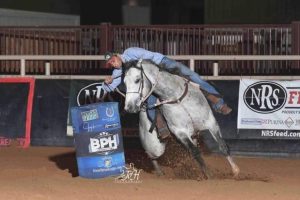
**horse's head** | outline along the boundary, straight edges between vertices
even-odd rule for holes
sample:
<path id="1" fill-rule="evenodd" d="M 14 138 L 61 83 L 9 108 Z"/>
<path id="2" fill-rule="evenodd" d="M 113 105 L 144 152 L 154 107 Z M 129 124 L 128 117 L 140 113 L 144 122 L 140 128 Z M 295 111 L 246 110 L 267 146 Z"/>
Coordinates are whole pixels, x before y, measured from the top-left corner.
<path id="1" fill-rule="evenodd" d="M 151 90 L 153 86 L 151 82 L 151 78 L 148 72 L 150 70 L 144 68 L 149 66 L 147 65 L 154 65 L 151 63 L 143 63 L 142 60 L 138 60 L 140 61 L 135 61 L 128 63 L 126 63 L 125 70 L 125 75 L 124 82 L 126 86 L 126 90 L 125 106 L 125 110 L 131 113 L 134 113 L 139 112 L 144 102 L 149 96 L 152 92 L 152 90 Z"/>

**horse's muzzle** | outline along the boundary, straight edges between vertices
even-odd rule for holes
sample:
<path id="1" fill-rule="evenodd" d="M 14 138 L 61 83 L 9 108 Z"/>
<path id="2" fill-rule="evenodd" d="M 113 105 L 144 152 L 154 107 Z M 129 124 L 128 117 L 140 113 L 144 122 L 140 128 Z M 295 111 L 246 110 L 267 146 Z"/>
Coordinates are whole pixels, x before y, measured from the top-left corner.
<path id="1" fill-rule="evenodd" d="M 124 106 L 125 111 L 129 112 L 130 113 L 136 113 L 140 111 L 138 110 L 140 110 L 138 106 L 131 104 L 125 104 L 125 108 Z"/>

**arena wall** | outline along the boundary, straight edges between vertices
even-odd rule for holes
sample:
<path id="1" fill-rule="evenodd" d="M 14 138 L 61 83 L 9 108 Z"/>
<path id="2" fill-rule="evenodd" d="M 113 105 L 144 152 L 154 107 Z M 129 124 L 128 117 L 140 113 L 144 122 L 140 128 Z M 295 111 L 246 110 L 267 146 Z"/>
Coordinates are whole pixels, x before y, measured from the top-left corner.
<path id="1" fill-rule="evenodd" d="M 73 146 L 73 137 L 66 136 L 67 128 L 67 122 L 69 105 L 70 85 L 75 82 L 79 83 L 83 80 L 45 80 L 37 79 L 35 82 L 35 87 L 32 110 L 31 141 L 31 146 Z M 226 116 L 216 113 L 215 114 L 221 128 L 223 136 L 233 153 L 239 155 L 252 155 L 257 156 L 261 155 L 276 156 L 298 156 L 300 152 L 300 148 L 297 139 L 284 139 L 264 138 L 251 136 L 251 133 L 242 133 L 238 131 L 237 126 L 238 97 L 239 93 L 239 80 L 215 80 L 210 82 L 217 87 L 223 95 L 225 100 L 234 110 L 231 114 Z M 121 113 L 121 117 L 124 139 L 125 148 L 141 148 L 137 134 L 137 126 L 138 120 L 136 115 Z M 203 133 L 202 138 L 208 150 L 214 152 L 219 152 L 216 144 L 208 133 Z M 15 124 L 16 128 L 21 128 L 25 125 L 20 121 L 26 119 L 12 118 L 6 118 L 1 114 L 1 121 L 5 124 Z M 1 138 L 14 138 L 11 132 L 2 132 L 0 134 Z M 1 105 L 2 113 L 9 113 L 11 108 L 9 106 Z M 0 98 L 0 100 L 11 98 L 5 93 Z M 6 83 L 1 83 L 3 89 Z M 15 98 L 20 98 L 17 94 Z M 9 89 L 8 83 L 6 88 Z"/>

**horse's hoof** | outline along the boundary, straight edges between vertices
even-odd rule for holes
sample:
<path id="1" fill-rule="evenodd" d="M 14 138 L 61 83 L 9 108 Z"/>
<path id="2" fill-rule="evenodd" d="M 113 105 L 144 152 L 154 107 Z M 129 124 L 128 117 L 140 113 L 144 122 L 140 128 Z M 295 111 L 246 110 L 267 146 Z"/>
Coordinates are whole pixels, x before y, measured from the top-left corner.
<path id="1" fill-rule="evenodd" d="M 213 176 L 212 172 L 211 171 L 207 169 L 208 170 L 203 171 L 203 175 L 205 180 L 208 180 L 212 178 Z"/>
<path id="2" fill-rule="evenodd" d="M 210 173 L 209 173 L 204 176 L 206 176 L 206 180 L 212 179 L 213 177 L 214 176 Z"/>
<path id="3" fill-rule="evenodd" d="M 233 178 L 238 179 L 240 171 L 241 170 L 237 167 L 234 167 L 232 170 L 233 174 Z"/>
<path id="4" fill-rule="evenodd" d="M 156 171 L 156 173 L 155 171 L 156 175 L 160 177 L 160 176 L 164 176 L 166 174 L 162 171 Z"/>
<path id="5" fill-rule="evenodd" d="M 196 180 L 198 181 L 209 180 L 213 178 L 213 176 L 211 172 L 209 171 L 204 171 L 206 172 L 202 171 L 202 174 L 199 175 Z"/>

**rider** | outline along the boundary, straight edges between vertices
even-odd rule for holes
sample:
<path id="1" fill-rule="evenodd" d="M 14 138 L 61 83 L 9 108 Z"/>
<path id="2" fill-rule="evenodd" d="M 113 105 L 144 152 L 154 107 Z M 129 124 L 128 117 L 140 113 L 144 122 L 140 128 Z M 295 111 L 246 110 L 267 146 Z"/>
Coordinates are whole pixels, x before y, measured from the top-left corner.
<path id="1" fill-rule="evenodd" d="M 152 60 L 156 64 L 165 69 L 165 70 L 178 75 L 186 78 L 198 84 L 200 88 L 204 93 L 207 99 L 211 102 L 213 107 L 216 112 L 226 115 L 228 114 L 233 110 L 223 102 L 225 101 L 219 96 L 221 96 L 214 87 L 204 80 L 196 73 L 186 66 L 181 63 L 171 59 L 159 53 L 146 50 L 142 48 L 132 47 L 125 50 L 122 54 L 118 54 L 109 52 L 105 54 L 105 59 L 107 62 L 107 66 L 114 68 L 112 76 L 106 78 L 105 83 L 109 84 L 114 90 L 121 82 L 122 68 L 122 64 L 133 60 L 146 59 Z"/>
<path id="2" fill-rule="evenodd" d="M 133 60 L 146 59 L 150 60 L 162 68 L 171 73 L 184 77 L 193 82 L 197 83 L 203 92 L 207 99 L 211 102 L 213 107 L 215 111 L 225 115 L 229 114 L 233 110 L 225 104 L 219 93 L 209 83 L 204 80 L 196 73 L 186 66 L 181 63 L 171 59 L 157 52 L 152 52 L 142 48 L 132 47 L 127 49 L 121 54 L 109 52 L 105 53 L 106 66 L 114 69 L 112 75 L 106 78 L 105 83 L 109 85 L 107 86 L 104 85 L 104 90 L 108 91 L 112 91 L 121 84 L 122 80 L 122 64 Z M 156 103 L 156 98 L 152 94 L 147 101 L 148 104 L 152 105 Z M 152 110 L 148 110 L 148 115 L 152 123 L 154 120 L 155 112 L 152 108 Z M 159 126 L 157 131 L 161 132 Z M 165 130 L 164 126 L 161 130 Z"/>

